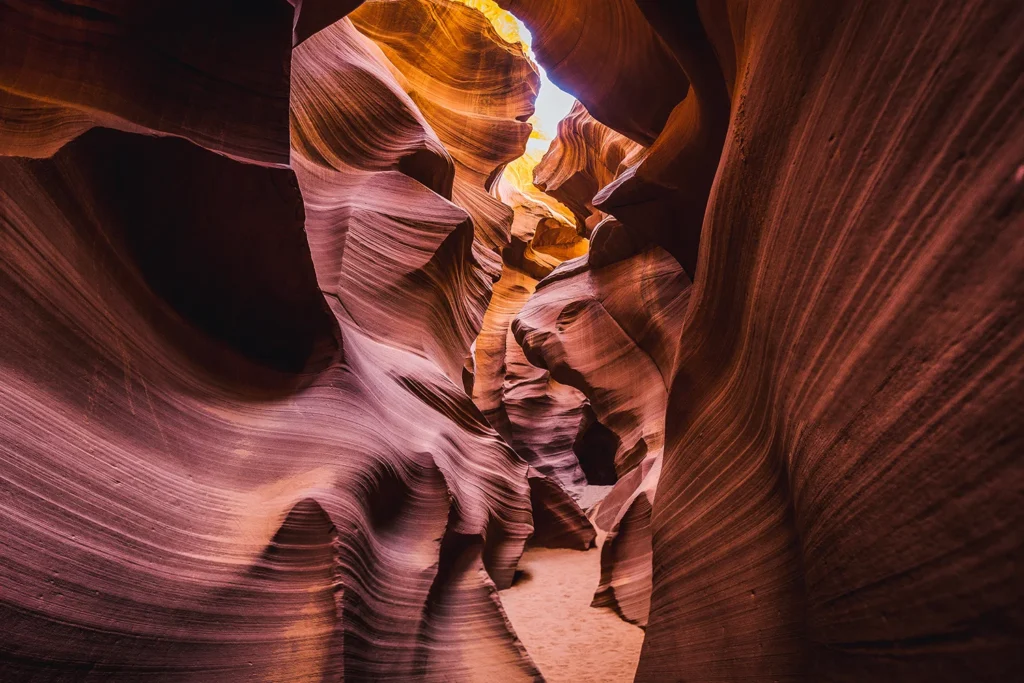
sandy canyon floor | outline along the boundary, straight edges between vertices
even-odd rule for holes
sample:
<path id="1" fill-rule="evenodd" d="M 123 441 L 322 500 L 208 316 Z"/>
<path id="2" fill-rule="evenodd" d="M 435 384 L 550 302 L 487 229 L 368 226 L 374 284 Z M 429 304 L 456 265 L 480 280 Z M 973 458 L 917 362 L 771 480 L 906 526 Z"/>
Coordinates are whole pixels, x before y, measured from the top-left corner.
<path id="1" fill-rule="evenodd" d="M 519 637 L 548 683 L 627 683 L 633 681 L 644 636 L 643 630 L 622 620 L 610 609 L 589 606 L 600 575 L 600 551 L 597 547 L 585 552 L 558 549 L 535 548 L 527 550 L 519 564 L 522 575 L 513 587 L 501 593 L 502 604 Z"/>

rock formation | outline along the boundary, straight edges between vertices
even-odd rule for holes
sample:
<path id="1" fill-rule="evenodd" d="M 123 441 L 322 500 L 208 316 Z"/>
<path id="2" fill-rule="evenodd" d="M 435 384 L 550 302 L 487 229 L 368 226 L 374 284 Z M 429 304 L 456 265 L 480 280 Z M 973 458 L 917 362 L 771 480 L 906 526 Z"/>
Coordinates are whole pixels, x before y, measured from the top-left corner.
<path id="1" fill-rule="evenodd" d="M 690 3 L 636 2 L 684 71 L 691 88 L 639 167 L 608 187 L 593 203 L 671 250 L 695 279 L 669 381 L 665 459 L 653 507 L 653 591 L 649 626 L 637 680 L 1001 681 L 1018 676 L 1022 610 L 1020 573 L 1024 442 L 1014 398 L 1021 393 L 1022 181 L 1024 122 L 1020 115 L 1024 14 L 1017 3 L 748 2 L 707 0 Z M 509 2 L 539 13 L 526 19 L 539 43 L 573 23 L 567 10 L 560 20 L 542 15 L 546 2 Z M 606 95 L 583 76 L 568 76 L 564 85 L 581 97 Z"/>
<path id="2" fill-rule="evenodd" d="M 520 18 L 533 33 L 536 57 L 547 69 L 552 80 L 576 96 L 594 118 L 642 145 L 650 145 L 663 130 L 674 107 L 685 98 L 688 87 L 687 77 L 664 42 L 659 38 L 633 0 L 565 0 L 555 3 L 544 0 L 496 0 L 497 4 Z"/>
<path id="3" fill-rule="evenodd" d="M 485 250 L 471 214 L 451 201 L 459 167 L 383 49 L 343 20 L 307 38 L 292 52 L 293 13 L 282 11 L 244 25 L 232 61 L 210 60 L 210 75 L 194 67 L 218 49 L 187 7 L 114 15 L 25 11 L 4 6 L 3 26 L 79 46 L 89 58 L 77 65 L 21 42 L 18 66 L 5 48 L 4 99 L 3 151 L 23 158 L 0 159 L 2 286 L 3 541 L 0 676 L 3 680 L 158 677 L 177 680 L 465 679 L 487 674 L 515 681 L 539 676 L 504 618 L 494 589 L 510 584 L 518 555 L 535 525 L 538 543 L 587 546 L 593 533 L 572 500 L 503 443 L 456 384 L 488 299 L 490 280 L 475 256 Z M 134 25 L 165 30 L 167 40 L 194 41 L 193 63 L 148 64 L 148 46 L 108 29 Z M 489 74 L 493 140 L 503 140 L 530 97 L 507 104 L 507 125 L 498 115 L 506 77 L 530 66 L 490 33 L 480 37 L 524 66 Z M 168 95 L 139 93 L 134 73 L 115 72 L 86 40 L 93 38 L 168 88 Z M 214 77 L 249 92 L 270 58 L 278 60 L 263 104 L 204 87 Z M 87 90 L 69 84 L 89 77 L 94 60 L 96 85 Z M 258 35 L 242 40 L 249 29 L 277 37 L 279 50 Z"/>
<path id="4" fill-rule="evenodd" d="M 591 483 L 614 483 L 614 488 L 590 515 L 602 542 L 602 569 L 607 579 L 597 588 L 596 605 L 613 604 L 630 622 L 646 623 L 647 607 L 623 608 L 616 597 L 624 591 L 635 591 L 642 603 L 650 598 L 650 512 L 664 448 L 665 416 L 670 373 L 690 292 L 690 283 L 677 262 L 657 246 L 603 268 L 594 268 L 587 257 L 566 263 L 544 280 L 513 322 L 512 330 L 529 360 L 549 370 L 553 379 L 581 390 L 592 406 L 597 422 L 609 431 L 613 448 L 608 452 L 586 450 L 578 454 L 585 473 L 613 469 L 612 481 L 598 481 L 590 474 Z M 590 459 L 608 456 L 610 464 Z"/>
<path id="5" fill-rule="evenodd" d="M 1019 406 L 1024 387 L 1024 10 L 1018 0 L 895 2 L 884 0 L 312 0 L 59 2 L 0 0 L 0 680 L 341 681 L 541 680 L 500 605 L 526 544 L 600 551 L 602 572 L 593 603 L 647 629 L 636 681 L 1004 682 L 1019 679 L 1024 638 L 1024 430 Z M 531 29 L 537 61 L 578 100 L 545 158 L 524 156 L 540 78 L 505 8 Z M 588 484 L 609 489 L 595 505 Z"/>
<path id="6" fill-rule="evenodd" d="M 497 194 L 513 211 L 510 245 L 502 251 L 502 274 L 495 286 L 480 334 L 474 345 L 469 393 L 489 422 L 518 453 L 540 472 L 550 475 L 567 490 L 578 496 L 587 481 L 573 448 L 583 419 L 587 399 L 577 389 L 554 380 L 549 372 L 529 363 L 512 332 L 512 320 L 535 292 L 537 284 L 565 260 L 585 254 L 589 242 L 579 236 L 564 207 L 543 201 L 544 195 L 531 184 L 532 166 L 536 160 L 526 156 L 510 165 L 497 183 Z"/>
<path id="7" fill-rule="evenodd" d="M 477 340 L 477 354 L 505 359 L 503 393 L 491 391 L 478 403 L 508 442 L 537 467 L 546 467 L 573 493 L 587 499 L 580 483 L 615 487 L 588 512 L 601 544 L 603 580 L 596 588 L 594 606 L 612 606 L 624 619 L 642 625 L 646 623 L 651 586 L 650 516 L 663 450 L 668 382 L 688 299 L 690 281 L 670 255 L 593 208 L 589 200 L 627 168 L 629 157 L 641 158 L 646 149 L 596 122 L 578 102 L 559 126 L 558 135 L 532 173 L 536 185 L 570 209 L 580 232 L 595 224 L 586 255 L 569 260 L 552 270 L 521 259 L 521 253 L 534 254 L 532 248 L 514 250 L 495 292 L 481 338 Z M 556 224 L 546 206 L 527 210 L 530 200 L 508 191 L 502 197 L 517 210 L 516 224 Z M 497 325 L 506 337 L 493 342 L 487 331 Z M 539 283 L 522 273 L 523 269 L 546 276 Z M 498 424 L 509 424 L 507 436 Z M 514 282 L 506 295 L 504 282 Z M 542 239 L 530 233 L 533 245 Z"/>
<path id="8" fill-rule="evenodd" d="M 573 212 L 580 233 L 589 236 L 593 229 L 606 216 L 591 204 L 595 196 L 646 152 L 645 148 L 593 119 L 582 105 L 577 101 L 572 110 L 559 124 L 558 134 L 549 150 L 534 171 L 534 181 L 537 187 L 559 200 Z"/>
<path id="9" fill-rule="evenodd" d="M 489 193 L 504 165 L 521 156 L 532 128 L 526 121 L 533 112 L 533 101 L 539 89 L 539 78 L 532 64 L 526 59 L 521 46 L 504 42 L 480 12 L 455 2 L 369 0 L 352 17 L 357 27 L 380 45 L 411 96 L 456 162 L 453 199 L 471 215 L 481 248 L 475 256 L 491 267 L 496 278 L 500 265 L 494 254 L 508 244 L 512 211 Z"/>

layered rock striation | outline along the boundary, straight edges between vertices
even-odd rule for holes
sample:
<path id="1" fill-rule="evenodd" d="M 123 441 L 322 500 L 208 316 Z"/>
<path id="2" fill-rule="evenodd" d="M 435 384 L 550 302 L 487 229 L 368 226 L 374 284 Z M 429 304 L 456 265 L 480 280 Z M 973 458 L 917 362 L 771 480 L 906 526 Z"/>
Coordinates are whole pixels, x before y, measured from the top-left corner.
<path id="1" fill-rule="evenodd" d="M 889 3 L 884 0 L 564 0 L 291 0 L 65 3 L 0 1 L 0 680 L 537 680 L 542 677 L 505 618 L 497 591 L 510 585 L 526 543 L 584 550 L 599 542 L 602 571 L 594 602 L 647 629 L 636 681 L 1009 681 L 1019 676 L 1024 617 L 1024 442 L 1018 401 L 1024 387 L 1024 8 L 1012 0 Z M 544 160 L 515 161 L 524 153 L 540 77 L 498 7 L 511 10 L 530 28 L 538 61 L 579 100 Z M 584 517 L 586 484 L 611 487 Z"/>
<path id="2" fill-rule="evenodd" d="M 541 283 L 511 325 L 514 334 L 529 361 L 548 370 L 554 379 L 582 391 L 593 410 L 595 421 L 609 435 L 603 449 L 581 449 L 578 456 L 590 483 L 615 485 L 590 514 L 602 546 L 602 581 L 595 596 L 595 605 L 612 605 L 626 620 L 645 625 L 650 591 L 650 512 L 663 456 L 668 383 L 680 332 L 679 327 L 690 296 L 690 281 L 675 260 L 662 249 L 655 247 L 605 267 L 593 267 L 587 257 L 565 263 Z"/>
<path id="3" fill-rule="evenodd" d="M 537 187 L 570 208 L 576 220 L 579 233 L 589 237 L 593 230 L 607 215 L 595 208 L 592 202 L 597 193 L 607 186 L 646 152 L 645 148 L 595 120 L 580 102 L 576 102 L 567 116 L 559 123 L 558 132 L 551 146 L 534 171 L 534 182 Z"/>
<path id="4" fill-rule="evenodd" d="M 502 253 L 502 274 L 495 286 L 479 337 L 475 341 L 468 392 L 490 423 L 521 456 L 540 472 L 550 475 L 565 489 L 578 497 L 587 481 L 574 449 L 587 406 L 586 398 L 577 389 L 557 381 L 547 371 L 528 362 L 512 331 L 512 321 L 534 293 L 538 283 L 564 261 L 586 253 L 588 241 L 579 236 L 571 220 L 549 203 L 531 181 L 530 158 L 524 157 L 507 167 L 496 189 L 501 200 L 514 210 L 510 244 Z"/>
<path id="5" fill-rule="evenodd" d="M 4 127 L 0 179 L 1 254 L 0 429 L 3 536 L 0 678 L 11 679 L 313 680 L 469 679 L 489 674 L 516 681 L 540 677 L 504 619 L 496 589 L 510 584 L 518 556 L 531 533 L 546 544 L 586 546 L 594 534 L 573 501 L 502 442 L 461 389 L 461 369 L 486 307 L 492 278 L 478 258 L 487 233 L 456 200 L 459 166 L 383 48 L 343 19 L 291 46 L 297 18 L 269 2 L 276 12 L 236 19 L 238 44 L 214 43 L 187 6 L 110 14 L 4 6 L 4 29 L 30 27 L 19 40 L 71 41 L 87 55 L 78 63 L 63 53 L 7 41 L 2 68 Z M 507 104 L 507 125 L 495 101 L 524 87 L 512 69 L 483 72 L 461 63 L 467 78 L 490 84 L 494 140 L 504 140 L 529 97 Z M 161 27 L 163 39 L 193 48 L 189 60 L 153 66 L 132 28 Z M 261 67 L 276 59 L 263 104 L 206 85 L 213 78 L 257 95 Z M 103 66 L 99 44 L 115 47 L 128 72 Z M 165 92 L 141 92 L 133 70 L 163 85 Z M 524 64 L 493 33 L 479 39 Z M 210 75 L 195 66 L 214 53 Z"/>
<path id="6" fill-rule="evenodd" d="M 684 72 L 690 89 L 652 142 L 647 157 L 600 192 L 592 204 L 670 251 L 694 280 L 668 379 L 664 464 L 652 504 L 653 588 L 648 629 L 636 680 L 1001 681 L 1019 670 L 1021 580 L 1013 568 L 1021 556 L 1022 437 L 1014 401 L 1021 391 L 1022 176 L 1021 69 L 1024 12 L 1013 2 L 914 4 L 636 0 L 636 5 Z M 579 46 L 607 35 L 569 10 L 523 1 L 535 14 L 523 16 L 541 45 L 573 25 Z M 598 85 L 564 70 L 566 86 L 581 98 L 604 97 L 615 72 Z M 596 118 L 628 135 L 628 122 L 601 119 Z M 586 358 L 588 339 L 577 342 L 574 352 Z M 538 50 L 540 61 L 555 70 L 557 62 Z"/>

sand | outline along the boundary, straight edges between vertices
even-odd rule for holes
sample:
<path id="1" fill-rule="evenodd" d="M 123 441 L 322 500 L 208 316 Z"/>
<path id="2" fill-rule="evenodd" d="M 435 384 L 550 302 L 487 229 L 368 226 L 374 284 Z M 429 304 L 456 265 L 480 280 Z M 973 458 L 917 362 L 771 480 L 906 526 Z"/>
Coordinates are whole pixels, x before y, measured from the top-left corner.
<path id="1" fill-rule="evenodd" d="M 513 587 L 501 592 L 502 603 L 516 632 L 548 683 L 630 683 L 634 678 L 644 634 L 641 629 L 622 620 L 608 608 L 591 608 L 590 603 L 600 575 L 600 551 L 595 548 L 586 552 L 537 548 L 526 550 L 519 564 L 522 575 Z"/>

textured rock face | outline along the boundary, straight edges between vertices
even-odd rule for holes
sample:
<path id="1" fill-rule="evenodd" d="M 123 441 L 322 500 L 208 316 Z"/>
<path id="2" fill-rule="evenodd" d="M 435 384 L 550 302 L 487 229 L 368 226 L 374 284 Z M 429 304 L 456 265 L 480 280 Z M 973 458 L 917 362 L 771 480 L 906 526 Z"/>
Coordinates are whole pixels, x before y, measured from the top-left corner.
<path id="1" fill-rule="evenodd" d="M 602 580 L 596 588 L 594 606 L 612 606 L 626 621 L 646 624 L 651 588 L 650 502 L 654 499 L 663 450 L 668 382 L 688 301 L 690 281 L 670 255 L 616 221 L 595 210 L 589 200 L 646 150 L 596 121 L 578 103 L 560 124 L 557 138 L 532 173 L 537 185 L 570 209 L 581 232 L 595 225 L 587 253 L 553 268 L 544 257 L 545 226 L 558 225 L 557 214 L 514 187 L 502 186 L 502 198 L 516 210 L 512 247 L 505 255 L 506 266 L 477 341 L 474 398 L 494 426 L 522 456 L 578 494 L 580 484 L 615 485 L 609 495 L 588 513 L 602 546 Z M 562 233 L 579 238 L 562 226 Z"/>
<path id="2" fill-rule="evenodd" d="M 550 148 L 534 171 L 534 181 L 536 186 L 569 207 L 576 219 L 579 232 L 589 236 L 593 228 L 606 216 L 593 207 L 592 200 L 599 191 L 611 183 L 618 174 L 634 163 L 645 152 L 644 148 L 593 119 L 578 101 L 566 117 L 560 122 L 557 135 Z"/>
<path id="3" fill-rule="evenodd" d="M 115 0 L 98 7 L 82 3 L 0 2 L 0 90 L 5 93 L 0 106 L 5 155 L 48 156 L 61 144 L 80 134 L 90 120 L 107 127 L 142 132 L 153 130 L 185 138 L 214 151 L 262 163 L 287 164 L 289 77 L 293 8 L 279 0 L 256 0 L 251 3 L 163 0 L 141 3 Z M 8 121 L 21 120 L 24 136 L 8 133 Z M 11 95 L 16 96 L 17 118 L 7 114 Z"/>
<path id="4" fill-rule="evenodd" d="M 692 1 L 671 4 L 653 0 L 639 0 L 637 4 L 649 19 L 684 71 L 690 84 L 686 97 L 673 109 L 662 132 L 650 147 L 647 155 L 602 190 L 593 200 L 595 206 L 619 219 L 629 229 L 671 252 L 691 277 L 695 274 L 701 232 L 708 196 L 718 168 L 718 164 L 729 121 L 730 99 L 719 60 L 703 26 L 697 4 Z"/>
<path id="5" fill-rule="evenodd" d="M 1017 0 L 894 2 L 886 0 L 496 0 L 530 27 L 538 59 L 579 101 L 535 178 L 554 198 L 540 196 L 521 162 L 539 79 L 521 46 L 502 40 L 489 0 L 289 0 L 65 3 L 0 1 L 0 680 L 536 680 L 541 676 L 508 624 L 496 590 L 510 585 L 525 544 L 582 549 L 600 543 L 601 575 L 593 601 L 648 629 L 636 681 L 1010 681 L 1019 678 L 1024 637 L 1024 445 L 1019 401 L 1024 389 L 1024 9 Z M 586 518 L 575 500 L 586 482 L 612 485 Z"/>
<path id="6" fill-rule="evenodd" d="M 497 279 L 500 263 L 493 253 L 508 245 L 512 211 L 489 193 L 503 166 L 522 155 L 532 127 L 524 121 L 533 113 L 533 101 L 539 89 L 539 78 L 532 64 L 527 60 L 520 45 L 504 43 L 481 12 L 455 2 L 370 0 L 352 15 L 356 26 L 379 44 L 400 75 L 400 80 L 456 162 L 453 199 L 471 215 L 482 249 L 476 253 Z"/>
<path id="7" fill-rule="evenodd" d="M 569 490 L 575 491 L 587 481 L 573 448 L 583 417 L 585 398 L 579 390 L 554 380 L 550 373 L 529 363 L 511 331 L 512 320 L 536 289 L 536 281 L 511 265 L 506 265 L 501 278 L 496 284 L 480 335 L 475 342 L 474 380 L 471 395 L 488 421 L 518 453 L 539 471 L 553 477 Z"/>
<path id="8" fill-rule="evenodd" d="M 502 274 L 497 282 L 467 371 L 467 390 L 490 423 L 517 452 L 540 472 L 548 475 L 578 497 L 587 481 L 574 450 L 587 407 L 586 399 L 577 389 L 555 381 L 548 372 L 529 363 L 511 331 L 511 322 L 534 292 L 539 281 L 548 275 L 563 261 L 581 256 L 587 252 L 588 241 L 578 233 L 570 210 L 533 184 L 534 169 L 541 160 L 539 154 L 529 152 L 508 165 L 493 187 L 493 192 L 513 213 L 509 243 L 502 251 Z"/>
<path id="9" fill-rule="evenodd" d="M 1020 572 L 1024 442 L 1015 398 L 1021 393 L 1022 175 L 1024 128 L 1020 114 L 1024 14 L 1018 3 L 764 2 L 636 2 L 685 72 L 691 87 L 635 172 L 624 174 L 593 202 L 631 228 L 648 231 L 696 277 L 669 383 L 665 459 L 653 507 L 653 587 L 650 620 L 637 680 L 1001 681 L 1019 676 L 1022 608 Z M 526 19 L 536 34 L 574 24 L 568 10 L 560 19 Z M 586 102 L 587 78 L 565 83 Z"/>
<path id="10" fill-rule="evenodd" d="M 662 459 L 659 454 L 647 458 L 621 478 L 609 493 L 590 514 L 598 531 L 601 548 L 601 578 L 592 603 L 594 607 L 611 607 L 625 620 L 644 627 L 647 623 L 650 609 L 652 581 L 651 571 L 652 561 L 651 513 L 661 470 Z"/>
<path id="11" fill-rule="evenodd" d="M 659 680 L 667 670 L 699 678 L 713 670 L 790 679 L 807 674 L 829 680 L 1005 680 L 1019 670 L 1021 577 L 1009 568 L 1021 554 L 1022 433 L 1015 398 L 1021 393 L 1021 166 L 1024 126 L 1018 110 L 1024 17 L 1015 2 L 900 8 L 884 3 L 845 3 L 840 9 L 800 3 L 751 9 L 744 30 L 730 19 L 737 44 L 717 48 L 737 55 L 736 102 L 716 190 L 711 197 L 697 283 L 670 400 L 669 454 L 655 511 L 655 594 L 641 679 Z M 714 492 L 703 485 L 709 472 L 729 467 L 731 484 Z M 681 673 L 672 649 L 702 643 Z M 748 644 L 724 658 L 726 637 Z M 707 640 L 710 622 L 720 622 L 727 635 Z M 790 75 L 784 86 L 766 82 L 775 70 Z M 815 35 L 810 56 L 793 49 Z M 935 21 L 942 10 L 958 17 L 953 23 Z M 766 180 L 782 168 L 784 181 Z"/>
<path id="12" fill-rule="evenodd" d="M 602 547 L 602 580 L 595 595 L 595 606 L 613 606 L 627 621 L 646 624 L 651 588 L 650 516 L 663 455 L 668 384 L 690 291 L 690 282 L 676 261 L 660 248 L 653 248 L 604 268 L 593 268 L 586 257 L 565 263 L 543 282 L 512 323 L 513 331 L 527 357 L 536 365 L 548 369 L 554 379 L 584 392 L 599 424 L 609 432 L 611 452 L 594 449 L 577 450 L 581 465 L 591 483 L 615 484 L 607 496 L 589 513 Z M 615 471 L 612 480 L 597 480 L 596 474 L 609 466 Z M 600 461 L 610 455 L 610 464 Z"/>
<path id="13" fill-rule="evenodd" d="M 81 72 L 30 45 L 6 42 L 3 107 L 21 114 L 3 121 L 3 152 L 24 157 L 0 159 L 0 322 L 0 455 L 3 465 L 0 679 L 284 680 L 368 680 L 535 679 L 536 670 L 508 627 L 494 591 L 510 583 L 518 556 L 536 522 L 537 543 L 588 546 L 594 533 L 565 492 L 523 462 L 493 431 L 456 383 L 487 302 L 490 280 L 476 257 L 482 240 L 469 212 L 451 201 L 459 168 L 383 49 L 343 20 L 289 48 L 294 18 L 289 10 L 252 23 L 281 42 L 244 41 L 216 75 L 251 86 L 262 62 L 277 58 L 278 98 L 291 99 L 291 132 L 261 104 L 224 98 L 221 109 L 177 93 L 203 91 L 205 73 L 176 63 L 150 75 L 170 87 L 150 98 L 112 77 L 96 46 L 85 42 Z M 168 17 L 80 13 L 57 20 L 55 10 L 21 12 L 4 5 L 4 32 L 17 20 L 57 43 L 103 33 L 104 21 L 123 29 Z M 129 68 L 148 74 L 142 43 L 125 40 Z M 504 124 L 494 111 L 497 140 L 518 126 L 516 99 Z M 12 66 L 14 49 L 40 60 L 38 71 Z M 96 87 L 70 87 L 74 74 L 89 74 L 95 57 Z M 493 84 L 491 104 L 522 85 Z M 187 32 L 202 56 L 204 32 Z M 196 31 L 185 6 L 179 25 Z M 103 44 L 117 46 L 120 33 L 108 31 Z M 495 70 L 494 82 L 518 72 Z"/>
<path id="14" fill-rule="evenodd" d="M 511 326 L 526 355 L 534 364 L 548 369 L 556 380 L 576 387 L 586 394 L 600 422 L 617 436 L 615 467 L 620 476 L 634 467 L 648 454 L 661 451 L 664 443 L 664 421 L 668 373 L 671 369 L 681 320 L 689 298 L 689 281 L 676 262 L 658 247 L 605 268 L 592 269 L 584 258 L 567 262 L 541 283 Z"/>

